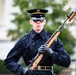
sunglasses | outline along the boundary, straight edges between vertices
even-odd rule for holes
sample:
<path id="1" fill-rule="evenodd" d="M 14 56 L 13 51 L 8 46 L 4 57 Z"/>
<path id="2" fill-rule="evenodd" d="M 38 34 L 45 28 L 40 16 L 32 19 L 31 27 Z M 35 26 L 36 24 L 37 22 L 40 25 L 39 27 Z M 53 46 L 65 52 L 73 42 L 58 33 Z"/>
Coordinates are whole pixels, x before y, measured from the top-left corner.
<path id="1" fill-rule="evenodd" d="M 33 20 L 33 22 L 39 22 L 37 21 L 43 22 L 45 20 Z"/>
<path id="2" fill-rule="evenodd" d="M 33 22 L 39 22 L 37 21 L 43 22 L 44 20 L 44 18 L 43 17 L 39 18 L 34 18 L 36 17 L 32 18 Z"/>

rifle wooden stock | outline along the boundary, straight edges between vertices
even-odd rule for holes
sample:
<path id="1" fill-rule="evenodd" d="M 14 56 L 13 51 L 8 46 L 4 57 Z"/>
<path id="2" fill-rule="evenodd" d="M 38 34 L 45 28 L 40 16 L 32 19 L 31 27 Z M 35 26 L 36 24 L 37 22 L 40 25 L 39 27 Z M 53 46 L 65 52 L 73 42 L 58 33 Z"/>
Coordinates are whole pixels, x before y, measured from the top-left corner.
<path id="1" fill-rule="evenodd" d="M 34 62 L 30 68 L 31 70 L 35 70 L 34 69 L 38 64 L 43 57 L 43 54 L 40 54 L 36 60 Z M 50 41 L 46 44 L 48 48 L 49 46 L 50 48 L 50 46 L 58 36 L 60 33 L 61 32 L 57 32 Z"/>
<path id="2" fill-rule="evenodd" d="M 43 54 L 40 54 L 39 56 L 34 62 L 30 68 L 31 70 L 35 70 L 34 69 L 38 64 L 42 58 L 43 56 Z"/>

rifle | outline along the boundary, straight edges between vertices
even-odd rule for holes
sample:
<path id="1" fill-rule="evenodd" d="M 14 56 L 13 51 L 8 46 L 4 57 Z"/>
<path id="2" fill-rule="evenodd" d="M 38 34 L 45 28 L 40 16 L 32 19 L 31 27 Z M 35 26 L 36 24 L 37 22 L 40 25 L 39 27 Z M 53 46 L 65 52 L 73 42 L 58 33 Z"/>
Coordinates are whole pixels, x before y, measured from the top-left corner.
<path id="1" fill-rule="evenodd" d="M 44 45 L 46 45 L 48 47 L 52 46 L 51 45 L 58 36 L 59 35 L 61 30 L 63 29 L 65 22 L 69 19 L 70 22 L 74 17 L 75 15 L 76 17 L 76 12 L 73 12 L 68 16 L 67 17 L 65 20 L 59 27 L 52 35 Z M 38 52 L 37 54 L 33 59 L 30 65 L 29 66 L 31 70 L 35 70 L 34 69 L 38 64 L 43 57 L 43 54 L 41 54 Z"/>

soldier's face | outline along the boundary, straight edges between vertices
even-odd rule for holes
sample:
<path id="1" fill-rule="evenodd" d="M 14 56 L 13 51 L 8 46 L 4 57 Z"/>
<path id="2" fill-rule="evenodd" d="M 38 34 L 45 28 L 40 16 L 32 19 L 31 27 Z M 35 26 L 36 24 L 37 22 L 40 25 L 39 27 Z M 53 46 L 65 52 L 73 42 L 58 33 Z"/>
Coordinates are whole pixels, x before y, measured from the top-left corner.
<path id="1" fill-rule="evenodd" d="M 43 30 L 45 23 L 46 25 L 46 20 L 40 21 L 36 21 L 30 20 L 30 24 L 33 26 L 33 30 L 38 33 L 39 33 Z"/>

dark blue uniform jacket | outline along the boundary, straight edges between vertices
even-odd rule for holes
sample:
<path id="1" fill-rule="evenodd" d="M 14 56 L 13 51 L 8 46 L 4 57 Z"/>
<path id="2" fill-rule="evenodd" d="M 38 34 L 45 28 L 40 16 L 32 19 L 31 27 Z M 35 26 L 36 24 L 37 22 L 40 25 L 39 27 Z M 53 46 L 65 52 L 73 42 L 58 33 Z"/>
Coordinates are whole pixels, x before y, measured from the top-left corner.
<path id="1" fill-rule="evenodd" d="M 17 63 L 20 57 L 22 56 L 26 65 L 28 66 L 30 63 L 33 57 L 34 58 L 35 57 L 38 51 L 38 49 L 41 45 L 45 44 L 45 43 L 51 36 L 52 35 L 48 33 L 43 29 L 41 33 L 39 35 L 33 30 L 29 33 L 20 38 L 15 45 L 8 54 L 7 57 L 4 62 L 5 62 L 5 64 L 6 68 L 7 68 L 15 74 L 17 75 L 21 75 L 22 69 L 23 67 L 19 64 Z M 39 65 L 44 66 L 53 66 L 51 65 L 55 64 L 62 66 L 67 67 L 70 65 L 70 58 L 66 51 L 65 50 L 61 41 L 57 38 L 50 47 L 51 47 L 51 48 L 54 52 L 51 57 L 44 56 L 40 62 Z"/>

